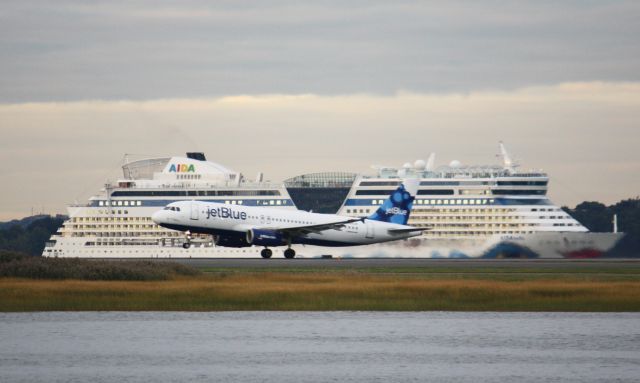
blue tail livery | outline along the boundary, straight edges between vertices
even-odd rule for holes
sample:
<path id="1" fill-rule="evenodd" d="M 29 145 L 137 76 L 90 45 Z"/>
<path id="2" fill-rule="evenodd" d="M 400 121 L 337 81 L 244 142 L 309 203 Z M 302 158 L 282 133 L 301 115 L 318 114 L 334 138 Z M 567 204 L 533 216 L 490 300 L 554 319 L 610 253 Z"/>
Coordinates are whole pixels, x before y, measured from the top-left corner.
<path id="1" fill-rule="evenodd" d="M 403 225 L 407 224 L 419 184 L 417 179 L 405 179 L 402 183 L 389 197 L 368 219 L 372 220 L 385 222 Z"/>

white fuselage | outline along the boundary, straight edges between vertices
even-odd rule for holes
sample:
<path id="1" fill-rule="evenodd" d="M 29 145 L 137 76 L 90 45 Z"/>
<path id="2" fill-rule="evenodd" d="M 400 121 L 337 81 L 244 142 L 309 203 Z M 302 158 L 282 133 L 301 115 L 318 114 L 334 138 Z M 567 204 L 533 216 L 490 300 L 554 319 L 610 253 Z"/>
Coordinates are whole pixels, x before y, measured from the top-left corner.
<path id="1" fill-rule="evenodd" d="M 421 231 L 392 232 L 395 230 L 409 230 L 413 227 L 365 219 L 354 221 L 353 217 L 313 213 L 296 210 L 289 210 L 210 203 L 199 201 L 185 201 L 169 204 L 166 208 L 155 213 L 152 218 L 157 224 L 172 229 L 221 236 L 237 236 L 244 239 L 250 230 L 274 231 L 288 230 L 294 232 L 298 229 L 306 233 L 291 237 L 291 243 L 307 244 L 327 246 L 348 246 L 363 245 L 404 239 L 420 235 Z M 314 230 L 315 227 L 346 221 L 353 221 L 333 228 Z"/>

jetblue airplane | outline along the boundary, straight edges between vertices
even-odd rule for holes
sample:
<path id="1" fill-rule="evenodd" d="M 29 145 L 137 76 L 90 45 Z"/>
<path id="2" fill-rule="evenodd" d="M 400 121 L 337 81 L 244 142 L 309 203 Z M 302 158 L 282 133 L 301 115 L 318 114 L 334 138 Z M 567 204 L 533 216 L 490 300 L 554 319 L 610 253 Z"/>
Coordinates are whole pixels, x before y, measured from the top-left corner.
<path id="1" fill-rule="evenodd" d="M 261 252 L 262 258 L 271 258 L 272 252 L 268 247 L 288 246 L 283 255 L 287 258 L 294 258 L 295 252 L 290 245 L 295 244 L 326 246 L 353 246 L 400 240 L 420 235 L 424 229 L 406 226 L 418 187 L 418 179 L 406 179 L 373 214 L 366 218 L 357 218 L 335 215 L 257 207 L 211 203 L 200 201 L 182 201 L 169 204 L 163 209 L 153 214 L 151 219 L 158 225 L 171 229 L 189 233 L 210 234 L 214 236 L 216 245 L 230 247 L 240 247 L 261 246 L 265 247 Z M 183 247 L 189 248 L 190 244 L 188 240 Z"/>

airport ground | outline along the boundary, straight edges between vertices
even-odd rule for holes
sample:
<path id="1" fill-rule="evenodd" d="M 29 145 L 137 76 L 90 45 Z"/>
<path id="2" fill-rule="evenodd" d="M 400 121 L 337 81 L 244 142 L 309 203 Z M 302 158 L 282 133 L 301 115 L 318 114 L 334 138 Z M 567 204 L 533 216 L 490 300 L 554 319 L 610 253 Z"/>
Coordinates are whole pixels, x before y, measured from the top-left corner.
<path id="1" fill-rule="evenodd" d="M 129 281 L 65 279 L 61 280 L 0 277 L 0 311 L 221 311 L 276 310 L 328 311 L 339 310 L 422 311 L 567 311 L 600 312 L 640 311 L 640 262 L 636 260 L 436 260 L 414 259 L 274 259 L 268 260 L 206 259 L 154 261 L 154 265 L 174 265 L 176 261 L 198 270 L 193 275 L 179 274 L 163 280 Z M 107 263 L 129 265 L 125 259 Z"/>

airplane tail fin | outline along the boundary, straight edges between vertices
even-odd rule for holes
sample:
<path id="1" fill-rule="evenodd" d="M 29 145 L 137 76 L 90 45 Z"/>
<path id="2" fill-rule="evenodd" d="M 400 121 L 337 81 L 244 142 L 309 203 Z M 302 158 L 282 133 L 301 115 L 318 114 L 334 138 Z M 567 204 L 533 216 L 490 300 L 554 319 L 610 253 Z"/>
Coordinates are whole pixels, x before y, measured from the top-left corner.
<path id="1" fill-rule="evenodd" d="M 409 217 L 418 188 L 419 182 L 417 179 L 405 179 L 402 183 L 377 210 L 377 211 L 367 218 L 371 220 L 407 225 Z"/>

